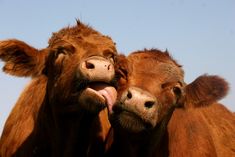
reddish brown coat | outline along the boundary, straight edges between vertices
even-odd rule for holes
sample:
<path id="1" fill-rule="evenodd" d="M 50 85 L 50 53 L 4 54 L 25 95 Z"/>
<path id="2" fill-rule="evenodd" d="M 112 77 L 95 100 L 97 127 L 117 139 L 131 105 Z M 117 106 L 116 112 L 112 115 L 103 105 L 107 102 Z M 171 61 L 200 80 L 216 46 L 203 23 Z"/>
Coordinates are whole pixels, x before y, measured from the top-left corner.
<path id="1" fill-rule="evenodd" d="M 93 81 L 105 82 L 107 84 L 97 84 L 93 83 L 90 88 L 94 87 L 99 89 L 106 88 L 106 92 L 116 93 L 113 88 L 106 85 L 111 82 L 114 76 L 114 58 L 116 54 L 116 50 L 115 45 L 109 37 L 103 35 L 78 21 L 77 25 L 73 27 L 67 27 L 54 34 L 50 40 L 47 49 L 38 50 L 19 40 L 8 40 L 0 42 L 0 57 L 5 63 L 3 68 L 4 72 L 17 76 L 32 77 L 32 80 L 22 93 L 6 122 L 0 141 L 0 157 L 20 156 L 24 157 L 31 156 L 73 156 L 77 155 L 84 156 L 93 155 L 103 149 L 103 143 L 110 126 L 107 117 L 107 110 L 103 110 L 105 101 L 102 96 L 90 89 L 88 90 L 89 83 Z M 111 72 L 101 72 L 94 75 L 88 71 L 84 72 L 84 68 L 94 69 L 93 65 L 94 61 L 105 64 L 105 67 L 98 66 L 99 69 L 106 68 Z M 108 100 L 110 101 L 115 98 L 115 95 Z"/>
<path id="2" fill-rule="evenodd" d="M 123 57 L 120 61 L 119 72 L 121 76 L 117 103 L 114 107 L 114 119 L 111 115 L 111 120 L 113 128 L 108 139 L 106 147 L 107 151 L 107 156 L 145 157 L 150 156 L 157 157 L 161 156 L 182 157 L 194 156 L 196 157 L 235 156 L 235 116 L 222 105 L 215 102 L 227 95 L 228 87 L 227 82 L 223 79 L 217 76 L 203 75 L 199 77 L 194 81 L 187 85 L 183 82 L 183 72 L 177 62 L 171 58 L 167 52 L 163 52 L 156 50 L 145 50 L 131 54 L 127 58 Z M 156 97 L 156 106 L 162 106 L 156 109 L 157 121 L 145 117 L 149 117 L 146 113 L 153 113 L 149 111 L 142 111 L 138 110 L 138 101 L 133 101 L 137 106 L 132 109 L 130 102 L 134 95 L 128 94 L 134 86 L 142 90 L 142 93 L 146 92 Z M 147 122 L 154 122 L 155 125 L 151 126 L 144 124 Z M 182 82 L 179 84 L 174 84 L 174 82 Z M 126 106 L 125 102 L 130 103 Z M 127 94 L 127 98 L 123 99 Z M 154 109 L 154 105 L 150 106 Z"/>

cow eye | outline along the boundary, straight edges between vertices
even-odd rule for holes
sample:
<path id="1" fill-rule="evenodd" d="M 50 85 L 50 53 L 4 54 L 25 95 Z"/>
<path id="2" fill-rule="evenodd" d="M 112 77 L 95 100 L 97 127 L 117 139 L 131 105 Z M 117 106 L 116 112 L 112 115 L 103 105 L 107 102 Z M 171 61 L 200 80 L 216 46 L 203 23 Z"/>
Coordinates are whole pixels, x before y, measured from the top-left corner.
<path id="1" fill-rule="evenodd" d="M 181 96 L 181 92 L 182 92 L 180 87 L 174 86 L 176 87 L 172 87 L 174 88 L 172 89 L 175 95 L 179 96 L 180 94 Z"/>
<path id="2" fill-rule="evenodd" d="M 181 82 L 179 82 L 172 87 L 172 91 L 176 97 L 181 97 L 183 94 L 183 86 Z"/>
<path id="3" fill-rule="evenodd" d="M 161 86 L 162 89 L 171 91 L 174 95 L 179 96 L 180 96 L 182 92 L 182 88 L 181 84 L 172 82 L 166 82 L 165 84 L 164 82 Z"/>
<path id="4" fill-rule="evenodd" d="M 62 55 L 67 55 L 68 54 L 68 50 L 66 48 L 62 47 L 58 47 L 56 53 L 56 57 L 58 57 Z"/>
<path id="5" fill-rule="evenodd" d="M 74 52 L 69 48 L 71 47 L 58 46 L 60 47 L 57 47 L 55 54 L 54 53 L 55 58 L 54 62 L 56 66 L 57 65 L 62 66 L 65 60 L 69 58 L 69 56 Z"/>
<path id="6" fill-rule="evenodd" d="M 60 61 L 63 57 L 64 59 L 64 57 L 66 54 L 66 52 L 61 49 L 58 48 L 56 52 L 55 53 L 55 62 L 58 62 L 59 59 Z"/>

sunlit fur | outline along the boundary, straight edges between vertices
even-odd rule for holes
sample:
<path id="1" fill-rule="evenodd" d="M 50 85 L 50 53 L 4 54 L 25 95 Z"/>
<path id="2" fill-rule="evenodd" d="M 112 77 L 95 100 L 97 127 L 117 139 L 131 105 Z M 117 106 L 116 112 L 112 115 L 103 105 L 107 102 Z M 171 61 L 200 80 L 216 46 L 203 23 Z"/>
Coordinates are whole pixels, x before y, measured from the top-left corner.
<path id="1" fill-rule="evenodd" d="M 138 121 L 143 118 L 140 113 L 136 113 L 133 117 L 122 117 L 122 108 L 118 107 L 118 109 L 114 115 L 115 118 L 111 117 L 111 120 L 113 128 L 107 141 L 106 150 L 107 148 L 106 156 L 115 157 L 121 156 L 128 157 L 187 157 L 209 157 L 222 156 L 228 157 L 235 156 L 235 114 L 216 102 L 228 94 L 228 83 L 222 78 L 218 76 L 208 75 L 199 76 L 196 80 L 189 84 L 185 83 L 183 77 L 183 72 L 180 65 L 169 56 L 168 52 L 162 52 L 158 50 L 143 50 L 131 54 L 125 59 L 124 57 L 120 59 L 119 68 L 121 77 L 120 81 L 118 101 L 120 101 L 125 90 L 132 86 L 136 86 L 153 94 L 157 97 L 160 105 L 162 105 L 161 110 L 155 110 L 159 116 L 155 128 L 148 128 L 143 127 L 144 121 L 140 122 Z M 183 87 L 180 93 L 178 89 L 170 91 L 166 89 L 166 92 L 155 92 L 159 87 L 157 83 L 163 87 L 172 89 L 167 80 L 175 80 Z M 165 71 L 157 66 L 163 62 L 176 67 L 175 69 L 166 68 Z M 117 103 L 118 106 L 122 106 L 122 103 Z M 159 72 L 158 76 L 152 74 Z M 137 114 L 140 118 L 136 118 Z"/>
<path id="2" fill-rule="evenodd" d="M 71 27 L 67 27 L 53 34 L 48 43 L 48 47 L 38 50 L 21 41 L 14 39 L 0 41 L 0 59 L 4 61 L 3 71 L 14 76 L 32 77 L 32 80 L 22 93 L 6 122 L 3 131 L 0 142 L 0 157 L 21 156 L 23 157 L 28 156 L 72 156 L 88 154 L 96 154 L 102 146 L 104 140 L 110 126 L 109 122 L 107 121 L 107 112 L 101 112 L 99 116 L 95 108 L 92 116 L 88 110 L 83 112 L 80 109 L 79 104 L 86 106 L 92 105 L 85 102 L 80 102 L 77 96 L 81 93 L 76 86 L 80 82 L 77 82 L 75 71 L 78 66 L 79 62 L 91 56 L 100 56 L 109 59 L 110 56 L 116 56 L 116 51 L 115 44 L 110 37 L 105 36 L 77 20 L 77 25 Z M 94 99 L 91 103 L 100 103 Z M 106 119 L 102 121 L 99 119 Z"/>
<path id="3" fill-rule="evenodd" d="M 119 59 L 120 67 L 119 66 L 120 71 L 127 71 L 127 79 L 122 78 L 126 74 L 122 74 L 120 81 L 119 88 L 119 99 L 114 107 L 114 110 L 122 110 L 125 112 L 114 112 L 114 115 L 110 115 L 113 120 L 116 116 L 122 127 L 135 132 L 144 131 L 144 130 L 154 128 L 162 119 L 165 115 L 168 109 L 175 106 L 177 102 L 177 95 L 173 92 L 173 88 L 177 85 L 181 86 L 184 84 L 183 79 L 184 73 L 180 65 L 176 61 L 172 59 L 168 52 L 162 52 L 158 50 L 152 50 L 146 51 L 140 51 L 133 53 L 128 56 L 126 60 L 121 58 Z M 123 92 L 129 88 L 133 86 L 145 90 L 149 92 L 156 97 L 158 103 L 152 107 L 155 109 L 150 109 L 153 111 L 145 110 L 140 111 L 136 108 L 132 108 L 132 106 L 125 105 L 122 101 L 121 95 L 126 93 Z M 122 80 L 127 81 L 122 84 Z M 140 68 L 139 67 L 140 65 L 144 65 Z M 121 109 L 115 109 L 119 107 Z"/>

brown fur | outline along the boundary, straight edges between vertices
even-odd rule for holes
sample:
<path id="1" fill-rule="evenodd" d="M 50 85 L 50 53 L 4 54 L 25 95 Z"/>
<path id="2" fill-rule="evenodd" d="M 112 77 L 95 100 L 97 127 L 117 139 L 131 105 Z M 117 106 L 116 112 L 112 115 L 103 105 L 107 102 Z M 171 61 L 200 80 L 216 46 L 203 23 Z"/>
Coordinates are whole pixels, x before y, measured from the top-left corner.
<path id="1" fill-rule="evenodd" d="M 37 118 L 37 114 L 41 104 L 44 98 L 45 92 L 43 94 L 43 91 L 45 91 L 47 78 L 44 76 L 40 76 L 40 77 L 33 79 L 30 83 L 25 89 L 22 93 L 11 113 L 8 118 L 5 124 L 3 132 L 1 137 L 0 144 L 1 152 L 0 156 L 4 157 L 5 156 L 12 156 L 12 155 L 23 142 L 25 141 L 32 131 L 34 127 L 35 122 Z"/>
<path id="2" fill-rule="evenodd" d="M 3 66 L 3 71 L 12 75 L 21 77 L 24 76 L 36 76 L 40 75 L 44 67 L 44 58 L 47 53 L 42 52 L 32 47 L 21 41 L 13 39 L 14 40 L 9 40 L 0 42 L 0 57 L 5 63 L 4 68 Z"/>
<path id="3" fill-rule="evenodd" d="M 125 122 L 117 109 L 116 118 L 111 117 L 111 120 L 113 128 L 107 141 L 106 148 L 107 151 L 106 156 L 121 156 L 132 157 L 151 156 L 158 157 L 162 156 L 181 157 L 186 157 L 190 156 L 194 157 L 203 156 L 201 157 L 231 156 L 235 156 L 235 116 L 222 105 L 216 102 L 224 97 L 228 91 L 228 85 L 226 81 L 218 76 L 202 75 L 190 84 L 186 85 L 183 80 L 183 72 L 180 65 L 176 61 L 172 59 L 168 53 L 155 50 L 145 50 L 130 54 L 125 60 L 124 56 L 120 61 L 119 72 L 121 76 L 119 87 L 118 98 L 117 102 L 120 100 L 125 90 L 132 86 L 138 87 L 155 95 L 162 106 L 162 110 L 158 110 L 159 118 L 155 127 L 150 129 L 146 128 L 140 132 L 133 132 L 132 125 L 138 126 L 143 124 L 134 124 L 139 122 L 139 120 L 134 122 L 135 118 L 131 121 L 129 120 Z M 173 95 L 167 92 L 157 92 L 159 87 L 170 87 L 168 81 L 173 82 L 179 82 L 183 87 L 181 91 L 177 89 L 175 92 L 177 100 L 175 102 Z M 169 68 L 160 68 L 161 63 L 167 63 Z M 119 102 L 116 106 L 120 106 Z"/>
<path id="4" fill-rule="evenodd" d="M 38 50 L 21 41 L 15 40 L 0 41 L 0 57 L 5 63 L 3 70 L 7 73 L 17 76 L 30 76 L 34 78 L 22 93 L 6 122 L 0 141 L 0 157 L 21 156 L 73 156 L 77 155 L 84 156 L 91 154 L 99 153 L 105 138 L 110 126 L 107 120 L 107 111 L 102 111 L 98 116 L 98 112 L 83 111 L 80 107 L 72 104 L 78 101 L 86 106 L 93 105 L 88 102 L 82 102 L 75 97 L 77 93 L 73 93 L 76 87 L 73 83 L 76 69 L 78 64 L 83 60 L 91 56 L 100 56 L 108 59 L 116 55 L 115 43 L 108 37 L 103 35 L 78 21 L 76 26 L 65 28 L 53 35 L 49 41 L 49 46 L 43 50 Z M 78 82 L 77 86 L 83 85 Z"/>
<path id="5" fill-rule="evenodd" d="M 168 135 L 169 145 L 165 145 L 169 150 L 169 156 L 177 157 L 182 156 L 191 156 L 195 157 L 200 156 L 208 156 L 215 157 L 213 156 L 224 157 L 229 157 L 235 155 L 235 131 L 234 133 L 235 125 L 235 116 L 232 115 L 230 111 L 226 109 L 223 105 L 217 103 L 213 103 L 208 106 L 198 108 L 180 109 L 176 109 L 169 123 L 167 137 Z"/>
<path id="6" fill-rule="evenodd" d="M 203 75 L 199 77 L 187 86 L 185 90 L 186 90 L 187 95 L 186 99 L 187 103 L 188 104 L 192 103 L 194 107 L 201 106 L 206 106 L 213 103 L 213 102 L 222 98 L 226 95 L 227 95 L 228 89 L 228 85 L 225 81 L 225 80 L 217 76 L 213 76 Z"/>

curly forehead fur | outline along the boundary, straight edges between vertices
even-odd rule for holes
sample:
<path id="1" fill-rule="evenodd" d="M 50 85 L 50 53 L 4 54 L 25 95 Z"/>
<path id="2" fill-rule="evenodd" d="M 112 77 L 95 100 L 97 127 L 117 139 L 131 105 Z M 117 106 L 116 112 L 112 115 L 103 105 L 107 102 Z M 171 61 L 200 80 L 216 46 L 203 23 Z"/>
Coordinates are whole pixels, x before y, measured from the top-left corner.
<path id="1" fill-rule="evenodd" d="M 106 38 L 107 42 L 108 42 L 112 41 L 110 37 L 102 35 L 102 34 L 95 30 L 91 27 L 82 23 L 78 20 L 77 21 L 77 25 L 76 25 L 72 27 L 69 26 L 60 30 L 59 32 L 53 33 L 51 38 L 49 39 L 48 44 L 49 42 L 49 47 L 53 45 L 59 41 L 61 40 L 65 40 L 69 38 L 71 38 L 75 40 L 79 40 L 81 39 L 85 40 L 86 38 L 91 37 L 95 38 L 97 40 L 101 39 L 104 43 L 105 41 L 102 39 Z"/>
<path id="2" fill-rule="evenodd" d="M 167 50 L 164 52 L 161 51 L 157 49 L 153 49 L 147 50 L 149 49 L 145 49 L 143 50 L 137 51 L 131 54 L 130 56 L 137 58 L 141 58 L 144 59 L 142 58 L 148 59 L 152 58 L 152 59 L 162 62 L 171 62 L 175 64 L 176 66 L 181 67 L 182 67 L 181 65 L 177 63 L 177 61 L 173 59 Z M 140 53 L 144 54 L 140 56 L 140 55 L 137 54 L 142 54 Z"/>
<path id="3" fill-rule="evenodd" d="M 151 69 L 155 69 L 156 62 L 161 63 L 167 63 L 166 69 L 163 71 L 174 74 L 176 77 L 176 75 L 180 77 L 180 78 L 184 78 L 184 72 L 181 65 L 177 63 L 177 61 L 172 58 L 168 51 L 163 52 L 157 49 L 153 49 L 147 50 L 149 49 L 145 49 L 143 50 L 134 52 L 127 57 L 136 61 L 141 61 L 146 60 L 146 64 L 147 63 L 151 64 L 152 62 L 153 68 L 148 69 L 151 71 Z M 173 68 L 168 68 L 171 67 Z"/>

